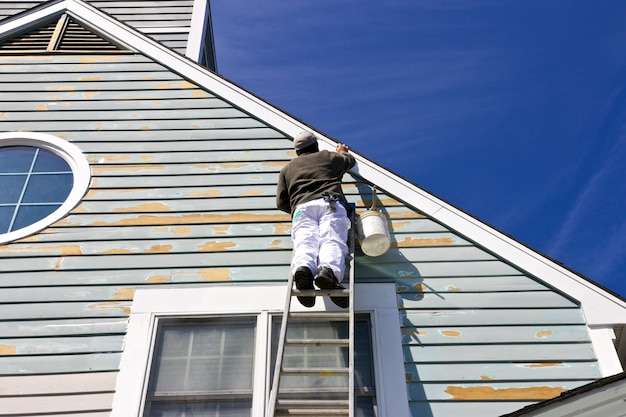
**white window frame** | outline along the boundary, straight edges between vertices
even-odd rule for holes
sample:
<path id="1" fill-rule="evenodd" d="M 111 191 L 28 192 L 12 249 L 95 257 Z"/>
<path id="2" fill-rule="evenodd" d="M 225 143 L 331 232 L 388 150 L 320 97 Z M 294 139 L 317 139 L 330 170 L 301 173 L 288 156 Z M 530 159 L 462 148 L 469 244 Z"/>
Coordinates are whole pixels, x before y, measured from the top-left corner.
<path id="1" fill-rule="evenodd" d="M 80 149 L 76 146 L 58 137 L 48 134 L 37 132 L 6 132 L 0 134 L 0 148 L 7 146 L 29 146 L 48 150 L 65 160 L 71 168 L 73 176 L 73 185 L 72 189 L 62 205 L 52 213 L 44 218 L 26 227 L 0 235 L 0 244 L 10 242 L 33 234 L 41 230 L 59 220 L 72 210 L 81 200 L 87 191 L 91 178 L 90 167 L 88 162 Z"/>
<path id="2" fill-rule="evenodd" d="M 271 332 L 268 315 L 282 312 L 286 293 L 286 285 L 264 285 L 240 284 L 236 285 L 220 285 L 197 288 L 159 289 L 140 289 L 135 292 L 113 403 L 111 417 L 141 417 L 147 389 L 153 345 L 159 320 L 172 317 L 257 315 L 257 333 L 261 339 L 256 347 L 255 359 L 268 355 L 269 337 Z M 370 314 L 372 325 L 372 351 L 374 359 L 373 367 L 376 384 L 376 400 L 379 417 L 389 417 L 409 415 L 408 399 L 401 342 L 400 321 L 398 311 L 395 284 L 358 284 L 355 289 L 355 311 Z M 258 389 L 253 390 L 252 417 L 264 417 L 268 386 L 264 360 L 255 360 L 254 387 L 264 387 L 265 391 Z M 319 298 L 314 308 L 306 309 L 294 300 L 293 311 L 315 311 L 332 310 L 337 308 L 325 297 Z"/>

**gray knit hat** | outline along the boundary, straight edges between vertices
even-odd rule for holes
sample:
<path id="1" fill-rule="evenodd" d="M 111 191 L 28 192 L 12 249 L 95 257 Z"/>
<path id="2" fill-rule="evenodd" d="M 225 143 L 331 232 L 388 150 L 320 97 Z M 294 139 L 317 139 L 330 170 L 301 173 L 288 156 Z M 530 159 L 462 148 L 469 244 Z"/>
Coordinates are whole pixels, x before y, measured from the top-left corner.
<path id="1" fill-rule="evenodd" d="M 294 139 L 294 149 L 299 150 L 303 149 L 310 145 L 311 145 L 317 141 L 317 137 L 312 133 L 307 131 L 303 131 L 297 135 Z"/>

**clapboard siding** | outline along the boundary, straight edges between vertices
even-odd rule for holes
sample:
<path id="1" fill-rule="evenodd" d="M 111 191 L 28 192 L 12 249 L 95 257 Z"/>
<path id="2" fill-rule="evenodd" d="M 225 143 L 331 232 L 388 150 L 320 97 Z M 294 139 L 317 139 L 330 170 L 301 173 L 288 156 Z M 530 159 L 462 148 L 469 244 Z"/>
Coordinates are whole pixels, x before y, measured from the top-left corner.
<path id="1" fill-rule="evenodd" d="M 138 288 L 167 288 L 207 286 L 223 283 L 285 282 L 291 257 L 290 217 L 275 208 L 275 188 L 279 170 L 295 156 L 289 137 L 220 97 L 140 55 L 82 57 L 57 55 L 36 57 L 0 56 L 0 130 L 32 130 L 56 134 L 81 148 L 90 164 L 93 179 L 83 200 L 71 213 L 39 233 L 0 247 L 0 379 L 29 374 L 35 380 L 46 375 L 112 374 L 117 371 L 134 294 Z M 390 282 L 396 284 L 408 391 L 413 411 L 429 406 L 456 409 L 458 403 L 489 405 L 499 393 L 493 415 L 551 396 L 599 377 L 597 362 L 578 303 L 404 203 L 381 188 L 377 194 L 377 206 L 389 219 L 393 247 L 381 257 L 368 257 L 356 249 L 356 282 Z M 361 213 L 372 206 L 372 185 L 349 173 L 343 187 L 349 199 Z M 111 393 L 88 388 L 77 406 L 62 412 L 81 411 L 89 397 L 106 409 Z M 33 396 L 51 395 L 56 405 L 71 394 L 44 387 Z M 12 404 L 24 404 L 18 393 L 10 395 Z M 47 411 L 62 413 L 51 405 Z"/>
<path id="2" fill-rule="evenodd" d="M 144 33 L 159 42 L 179 53 L 184 54 L 187 46 L 193 8 L 193 0 L 156 0 L 152 1 L 124 0 L 109 1 L 105 0 L 86 0 L 86 2 Z M 1 1 L 0 6 L 0 20 L 30 9 L 44 3 L 44 1 Z"/>

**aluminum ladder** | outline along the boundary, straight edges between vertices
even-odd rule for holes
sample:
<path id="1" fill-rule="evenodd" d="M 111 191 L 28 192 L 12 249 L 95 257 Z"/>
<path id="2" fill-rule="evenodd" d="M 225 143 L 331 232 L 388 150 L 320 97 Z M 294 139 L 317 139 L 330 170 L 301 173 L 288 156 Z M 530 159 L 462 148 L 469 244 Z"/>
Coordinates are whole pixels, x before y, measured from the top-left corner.
<path id="1" fill-rule="evenodd" d="M 349 283 L 347 289 L 327 290 L 296 290 L 293 285 L 294 277 L 290 274 L 286 299 L 282 317 L 279 340 L 267 415 L 269 417 L 309 417 L 313 416 L 326 417 L 355 417 L 354 355 L 355 311 L 354 301 L 355 260 L 354 256 L 355 238 L 355 205 L 351 204 L 350 216 L 351 226 L 348 239 L 349 247 L 348 263 Z M 289 346 L 322 348 L 327 347 L 348 347 L 348 366 L 339 368 L 287 368 L 283 366 L 284 349 Z M 315 389 L 315 394 L 332 396 L 332 399 L 292 399 L 281 398 L 281 389 L 280 382 L 282 376 L 305 376 L 328 377 L 347 376 L 348 380 L 347 389 Z M 348 322 L 348 339 L 341 338 L 327 339 L 291 339 L 287 338 L 288 321 L 313 321 L 318 322 L 329 321 L 339 321 Z M 332 295 L 334 297 L 349 297 L 349 305 L 348 309 L 321 311 L 291 312 L 292 299 L 297 296 L 313 296 L 320 297 Z"/>

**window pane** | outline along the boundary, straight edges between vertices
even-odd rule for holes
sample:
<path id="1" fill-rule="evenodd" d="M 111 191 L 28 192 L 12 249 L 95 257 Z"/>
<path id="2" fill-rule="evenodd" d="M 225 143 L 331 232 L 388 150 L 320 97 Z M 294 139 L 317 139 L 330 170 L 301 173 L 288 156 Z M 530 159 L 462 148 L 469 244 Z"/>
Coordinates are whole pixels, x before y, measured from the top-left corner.
<path id="1" fill-rule="evenodd" d="M 0 234 L 7 233 L 15 210 L 15 206 L 0 206 Z"/>
<path id="2" fill-rule="evenodd" d="M 23 189 L 24 183 L 27 177 L 26 175 L 0 175 L 0 204 L 5 203 L 12 203 L 14 204 L 18 202 Z"/>
<path id="3" fill-rule="evenodd" d="M 65 160 L 54 153 L 48 150 L 44 149 L 40 149 L 36 159 L 34 167 L 32 172 L 71 172 L 71 169 Z"/>
<path id="4" fill-rule="evenodd" d="M 254 323 L 227 323 L 223 324 L 219 323 L 196 325 L 164 326 L 161 330 L 162 349 L 156 358 L 154 393 L 164 392 L 181 391 L 189 392 L 238 389 L 251 390 L 254 341 Z"/>
<path id="5" fill-rule="evenodd" d="M 43 203 L 47 202 L 56 203 L 62 203 L 67 197 L 71 191 L 73 184 L 73 178 L 72 174 L 38 174 L 36 175 L 31 175 L 23 199 L 23 203 Z"/>
<path id="6" fill-rule="evenodd" d="M 155 402 L 151 404 L 150 409 L 146 415 L 149 417 L 249 417 L 251 413 L 251 400 L 243 401 L 223 401 L 217 402 L 199 401 L 195 402 L 189 401 L 171 402 L 165 403 Z"/>
<path id="7" fill-rule="evenodd" d="M 12 230 L 17 230 L 24 227 L 28 226 L 44 218 L 55 211 L 55 210 L 61 206 L 59 204 L 55 205 L 45 205 L 27 206 L 23 205 L 19 207 L 17 216 L 12 228 Z"/>
<path id="8" fill-rule="evenodd" d="M 6 147 L 0 147 L 0 172 L 5 173 L 28 173 L 30 170 L 36 150 L 34 147 L 18 146 L 8 146 Z"/>

